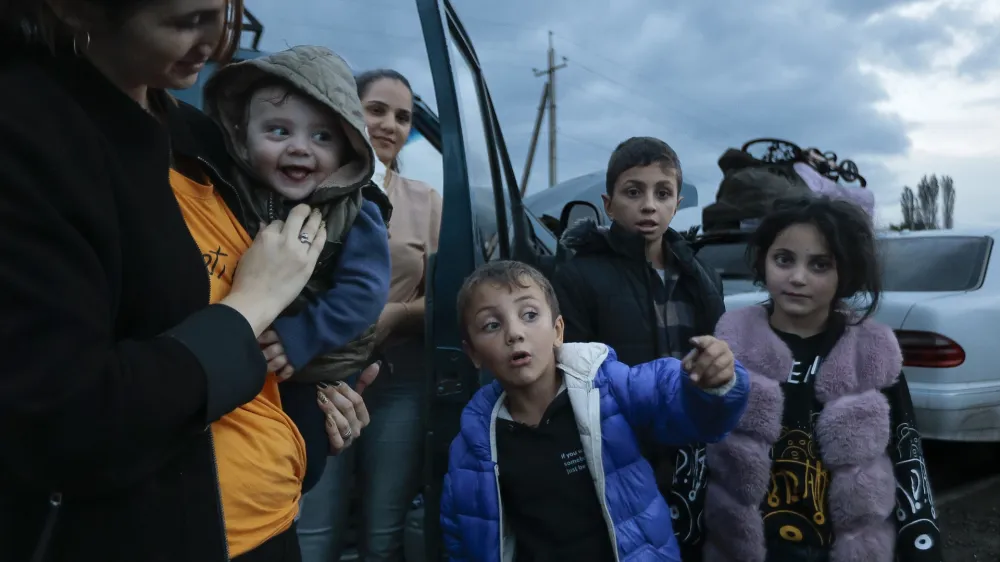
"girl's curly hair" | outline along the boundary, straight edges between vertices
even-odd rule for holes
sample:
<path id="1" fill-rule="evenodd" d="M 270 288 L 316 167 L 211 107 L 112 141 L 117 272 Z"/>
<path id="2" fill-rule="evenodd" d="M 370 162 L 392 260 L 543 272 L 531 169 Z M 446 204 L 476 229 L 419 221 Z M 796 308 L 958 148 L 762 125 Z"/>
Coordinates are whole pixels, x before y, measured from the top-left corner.
<path id="1" fill-rule="evenodd" d="M 766 259 L 769 249 L 781 232 L 795 224 L 812 224 L 820 232 L 835 260 L 838 279 L 838 285 L 833 306 L 850 301 L 859 304 L 864 303 L 858 323 L 871 316 L 877 308 L 882 290 L 881 271 L 872 219 L 863 209 L 853 203 L 822 196 L 811 196 L 799 198 L 778 200 L 769 214 L 764 217 L 748 243 L 746 257 L 756 284 L 762 287 L 765 283 Z"/>

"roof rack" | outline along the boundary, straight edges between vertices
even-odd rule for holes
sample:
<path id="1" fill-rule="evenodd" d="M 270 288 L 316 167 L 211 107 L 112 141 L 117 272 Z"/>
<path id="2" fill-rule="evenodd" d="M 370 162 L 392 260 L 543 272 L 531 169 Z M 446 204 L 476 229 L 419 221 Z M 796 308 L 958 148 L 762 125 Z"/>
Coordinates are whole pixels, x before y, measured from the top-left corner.
<path id="1" fill-rule="evenodd" d="M 251 48 L 256 51 L 259 50 L 259 45 L 264 29 L 263 24 L 247 9 L 244 10 L 244 19 L 246 20 L 243 25 L 243 31 L 253 33 L 253 38 Z"/>

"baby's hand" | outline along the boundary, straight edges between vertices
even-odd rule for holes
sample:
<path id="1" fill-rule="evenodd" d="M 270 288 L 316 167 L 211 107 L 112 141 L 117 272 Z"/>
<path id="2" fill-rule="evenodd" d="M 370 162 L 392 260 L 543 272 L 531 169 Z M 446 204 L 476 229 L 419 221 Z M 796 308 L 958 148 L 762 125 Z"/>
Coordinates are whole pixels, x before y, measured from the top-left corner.
<path id="1" fill-rule="evenodd" d="M 262 333 L 258 340 L 267 363 L 268 372 L 273 372 L 281 382 L 291 377 L 294 372 L 294 368 L 289 362 L 277 333 L 273 329 L 269 329 Z"/>
<path id="2" fill-rule="evenodd" d="M 698 336 L 690 340 L 694 347 L 682 362 L 684 370 L 689 373 L 690 378 L 700 389 L 712 389 L 724 386 L 734 378 L 734 357 L 727 343 L 712 336 Z"/>

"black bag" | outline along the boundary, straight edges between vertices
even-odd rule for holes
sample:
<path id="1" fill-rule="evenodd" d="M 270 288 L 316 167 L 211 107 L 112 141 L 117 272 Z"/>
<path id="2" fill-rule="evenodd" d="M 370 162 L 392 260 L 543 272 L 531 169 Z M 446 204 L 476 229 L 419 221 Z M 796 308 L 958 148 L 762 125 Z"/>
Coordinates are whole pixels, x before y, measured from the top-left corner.
<path id="1" fill-rule="evenodd" d="M 730 148 L 720 157 L 718 164 L 724 175 L 716 195 L 716 201 L 703 208 L 702 226 L 703 232 L 741 230 L 767 214 L 772 208 L 775 200 L 786 197 L 808 196 L 812 191 L 793 167 L 795 160 L 779 161 L 775 162 L 759 159 L 745 151 Z"/>
<path id="2" fill-rule="evenodd" d="M 702 231 L 706 233 L 745 230 L 753 230 L 757 222 L 772 209 L 775 201 L 780 198 L 811 196 L 815 193 L 795 168 L 796 163 L 806 163 L 823 176 L 833 181 L 858 182 L 862 188 L 866 186 L 866 180 L 858 172 L 856 164 L 848 159 L 838 163 L 836 154 L 832 152 L 823 153 L 814 148 L 802 149 L 793 143 L 778 139 L 762 138 L 749 141 L 739 150 L 730 148 L 720 157 L 718 164 L 724 176 L 716 196 L 716 201 L 703 209 Z M 760 157 L 753 154 L 761 151 L 759 147 L 764 147 Z"/>

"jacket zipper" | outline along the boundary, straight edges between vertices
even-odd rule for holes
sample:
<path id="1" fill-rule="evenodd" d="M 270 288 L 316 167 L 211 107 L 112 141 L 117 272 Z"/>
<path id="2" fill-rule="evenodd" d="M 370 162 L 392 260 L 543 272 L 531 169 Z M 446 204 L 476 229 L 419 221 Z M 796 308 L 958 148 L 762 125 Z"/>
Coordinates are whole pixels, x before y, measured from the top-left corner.
<path id="1" fill-rule="evenodd" d="M 221 491 L 221 482 L 219 476 L 217 454 L 213 435 L 210 424 L 204 429 L 208 435 L 211 451 L 213 466 L 213 473 L 216 483 L 217 510 L 221 529 L 221 537 L 224 548 L 225 555 L 224 562 L 230 562 L 231 558 L 229 547 L 224 514 L 224 509 Z M 238 191 L 225 181 L 215 168 L 202 157 L 197 157 L 197 160 L 211 171 L 215 176 L 213 179 L 215 184 L 222 184 L 233 192 L 240 207 L 241 216 L 245 222 L 246 214 L 242 200 L 239 196 Z M 211 303 L 211 281 L 209 278 L 206 302 Z"/>
<path id="2" fill-rule="evenodd" d="M 607 504 L 606 493 L 606 476 L 604 470 L 600 455 L 596 461 L 602 463 L 600 483 L 601 490 L 599 498 L 605 520 L 609 533 L 615 561 L 618 562 L 620 559 L 617 542 L 616 531 L 610 511 Z"/>
<path id="3" fill-rule="evenodd" d="M 598 483 L 598 497 L 614 554 L 614 562 L 619 562 L 620 558 L 617 542 L 616 529 L 608 505 L 606 491 L 606 473 L 603 461 L 603 430 L 601 426 L 600 405 L 600 391 L 592 386 L 587 392 L 586 397 L 588 404 L 588 412 L 594 412 L 592 395 L 596 393 L 597 402 L 596 417 L 588 414 L 588 425 L 598 427 L 596 431 L 591 427 L 586 428 L 590 437 L 594 468 Z M 583 434 L 582 428 L 578 427 L 578 431 Z"/>
<path id="4" fill-rule="evenodd" d="M 499 530 L 499 562 L 504 562 L 504 543 L 505 541 L 503 519 L 504 521 L 504 514 L 500 489 L 500 483 L 499 468 L 498 464 L 494 463 L 494 472 L 498 505 L 499 518 L 498 522 Z"/>
<path id="5" fill-rule="evenodd" d="M 55 527 L 63 501 L 61 492 L 52 492 L 49 498 L 49 512 L 46 518 L 41 534 L 31 558 L 31 562 L 43 562 L 46 560 L 48 549 L 51 544 Z"/>
<path id="6" fill-rule="evenodd" d="M 651 262 L 645 261 L 644 276 L 648 307 L 652 322 L 653 327 L 654 351 L 657 357 L 663 357 L 670 352 L 669 331 L 665 325 L 662 336 L 662 339 L 658 315 L 653 294 L 653 281 L 652 276 L 656 274 Z M 667 349 L 661 349 L 663 341 L 660 340 L 666 340 Z"/>
<path id="7" fill-rule="evenodd" d="M 211 429 L 211 424 L 205 429 L 208 434 L 211 448 L 213 464 L 213 471 L 216 482 L 218 509 L 218 514 L 222 530 L 221 534 L 225 553 L 225 562 L 230 562 L 231 558 L 228 542 L 224 513 L 224 509 L 221 491 L 221 483 L 219 479 L 218 464 L 214 439 Z"/>
<path id="8" fill-rule="evenodd" d="M 213 181 L 217 186 L 221 185 L 227 188 L 234 195 L 239 207 L 240 217 L 242 224 L 246 224 L 247 220 L 247 212 L 242 198 L 238 190 L 228 182 L 224 178 L 212 164 L 202 157 L 198 156 L 196 160 L 207 168 L 214 176 Z"/>
<path id="9" fill-rule="evenodd" d="M 224 513 L 224 509 L 221 491 L 221 482 L 219 476 L 218 463 L 214 438 L 211 428 L 211 423 L 205 429 L 209 439 L 213 466 L 213 473 L 216 483 L 216 493 L 218 505 L 218 515 L 221 528 L 221 536 L 225 552 L 224 562 L 230 562 L 231 558 L 228 542 Z M 211 281 L 209 278 L 208 283 L 208 293 L 206 302 L 211 302 Z"/>
<path id="10" fill-rule="evenodd" d="M 275 200 L 276 197 L 273 191 L 267 195 L 266 212 L 267 216 L 265 217 L 268 223 L 279 219 L 279 216 L 276 210 L 275 205 L 276 205 Z M 327 260 L 323 259 L 322 252 L 314 268 L 314 271 L 321 271 Z"/>
<path id="11" fill-rule="evenodd" d="M 498 551 L 499 557 L 498 562 L 504 562 L 504 544 L 505 540 L 504 529 L 504 515 L 500 485 L 500 479 L 499 466 L 497 462 L 496 427 L 497 419 L 499 410 L 505 398 L 505 393 L 501 393 L 499 398 L 492 411 L 489 430 L 490 444 L 490 458 L 494 465 L 493 469 L 494 473 L 496 495 L 498 503 L 498 526 L 499 538 Z"/>

